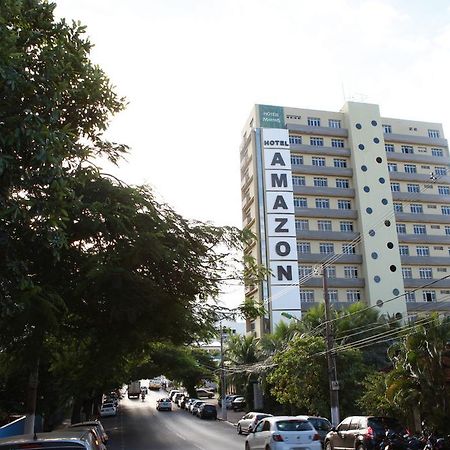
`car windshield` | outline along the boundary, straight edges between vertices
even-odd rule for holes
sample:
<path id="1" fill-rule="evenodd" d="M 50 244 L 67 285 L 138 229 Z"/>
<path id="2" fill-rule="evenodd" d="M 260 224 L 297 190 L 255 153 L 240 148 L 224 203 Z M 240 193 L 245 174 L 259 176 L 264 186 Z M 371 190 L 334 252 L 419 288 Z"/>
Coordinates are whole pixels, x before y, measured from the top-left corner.
<path id="1" fill-rule="evenodd" d="M 109 408 L 113 407 L 113 404 L 109 403 L 105 404 L 103 404 L 102 407 L 105 408 Z"/>
<path id="2" fill-rule="evenodd" d="M 312 418 L 308 418 L 309 422 L 311 422 L 315 429 L 319 431 L 330 431 L 331 427 L 331 423 L 327 420 L 326 419 Z"/>
<path id="3" fill-rule="evenodd" d="M 270 415 L 264 414 L 259 414 L 256 416 L 256 420 L 258 421 L 264 418 L 269 417 L 270 417 Z"/>
<path id="4" fill-rule="evenodd" d="M 307 431 L 312 430 L 312 426 L 308 421 L 296 420 L 284 420 L 276 422 L 276 426 L 278 431 Z"/>

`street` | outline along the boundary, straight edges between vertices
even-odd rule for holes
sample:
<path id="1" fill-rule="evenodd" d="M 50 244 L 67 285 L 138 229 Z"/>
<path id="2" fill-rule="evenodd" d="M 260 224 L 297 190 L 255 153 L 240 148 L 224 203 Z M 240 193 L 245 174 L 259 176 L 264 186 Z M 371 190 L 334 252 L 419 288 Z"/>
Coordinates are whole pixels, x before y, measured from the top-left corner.
<path id="1" fill-rule="evenodd" d="M 130 400 L 126 397 L 121 401 L 119 414 L 115 417 L 103 418 L 102 422 L 110 438 L 108 450 L 244 450 L 245 437 L 237 435 L 235 427 L 226 422 L 218 421 L 202 420 L 181 409 L 174 405 L 172 412 L 158 412 L 155 407 L 157 399 L 164 395 L 163 392 L 149 392 L 144 401 L 138 400 Z"/>

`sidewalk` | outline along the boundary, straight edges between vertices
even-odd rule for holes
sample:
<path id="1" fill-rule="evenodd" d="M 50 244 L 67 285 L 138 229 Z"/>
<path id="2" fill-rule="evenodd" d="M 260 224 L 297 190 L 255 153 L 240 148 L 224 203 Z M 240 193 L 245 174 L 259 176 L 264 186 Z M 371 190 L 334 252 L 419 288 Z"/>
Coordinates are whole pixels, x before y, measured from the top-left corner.
<path id="1" fill-rule="evenodd" d="M 237 412 L 229 409 L 227 411 L 227 417 L 226 421 L 235 426 L 236 426 L 237 422 L 247 413 L 244 411 Z M 222 417 L 222 412 L 221 408 L 217 406 L 218 418 L 220 420 L 224 420 Z"/>

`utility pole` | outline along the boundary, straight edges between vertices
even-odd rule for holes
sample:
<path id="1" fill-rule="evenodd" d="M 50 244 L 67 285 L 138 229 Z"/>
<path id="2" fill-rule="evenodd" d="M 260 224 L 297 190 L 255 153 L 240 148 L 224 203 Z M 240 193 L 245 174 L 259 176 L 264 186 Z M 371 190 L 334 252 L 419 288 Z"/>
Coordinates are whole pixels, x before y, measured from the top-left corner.
<path id="1" fill-rule="evenodd" d="M 327 271 L 326 265 L 322 265 L 325 310 L 326 328 L 326 346 L 328 373 L 330 396 L 331 422 L 333 426 L 337 426 L 340 421 L 339 418 L 339 384 L 337 378 L 336 360 L 334 350 L 333 352 L 334 345 L 332 325 L 331 320 L 330 305 L 328 292 Z"/>
<path id="2" fill-rule="evenodd" d="M 227 420 L 226 394 L 226 382 L 224 362 L 224 353 L 223 330 L 222 323 L 220 323 L 220 341 L 221 363 L 221 382 L 222 386 L 221 393 L 221 402 L 222 420 Z"/>

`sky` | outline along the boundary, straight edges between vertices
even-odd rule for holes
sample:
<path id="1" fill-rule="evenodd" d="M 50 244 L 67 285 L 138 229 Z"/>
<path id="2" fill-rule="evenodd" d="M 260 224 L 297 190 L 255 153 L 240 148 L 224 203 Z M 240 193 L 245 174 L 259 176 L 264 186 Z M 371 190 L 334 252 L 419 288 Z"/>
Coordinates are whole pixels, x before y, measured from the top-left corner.
<path id="1" fill-rule="evenodd" d="M 450 135 L 450 87 L 450 4 L 445 0 L 157 0 L 53 0 L 57 5 L 55 16 L 78 21 L 87 26 L 87 34 L 94 45 L 90 58 L 106 72 L 119 95 L 127 97 L 128 107 L 112 120 L 107 133 L 108 138 L 129 145 L 130 152 L 118 168 L 108 167 L 109 171 L 130 184 L 147 184 L 153 187 L 158 199 L 168 204 L 185 217 L 221 225 L 241 226 L 241 208 L 239 152 L 242 128 L 254 104 L 264 104 L 337 111 L 349 100 L 380 104 L 381 116 L 443 123 L 444 129 Z M 222 300 L 233 307 L 243 300 L 243 288 L 231 287 Z"/>

